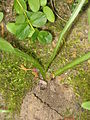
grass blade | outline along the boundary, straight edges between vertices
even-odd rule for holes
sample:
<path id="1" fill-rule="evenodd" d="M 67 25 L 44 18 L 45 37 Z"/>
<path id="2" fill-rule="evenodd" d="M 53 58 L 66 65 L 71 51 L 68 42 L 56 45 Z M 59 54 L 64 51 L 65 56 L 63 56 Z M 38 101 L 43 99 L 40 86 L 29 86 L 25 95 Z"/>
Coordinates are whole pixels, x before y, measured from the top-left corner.
<path id="1" fill-rule="evenodd" d="M 86 53 L 88 54 L 83 55 L 75 60 L 74 60 L 70 63 L 69 63 L 62 68 L 58 69 L 55 73 L 54 71 L 54 76 L 56 76 L 60 75 L 69 69 L 72 68 L 77 65 L 89 59 L 90 59 L 90 52 Z"/>
<path id="2" fill-rule="evenodd" d="M 53 53 L 48 63 L 47 62 L 46 71 L 47 71 L 53 60 L 57 54 L 58 51 L 60 47 L 63 42 L 63 39 L 66 33 L 66 31 L 67 33 L 72 24 L 75 19 L 79 13 L 86 0 L 80 0 L 79 4 L 77 6 L 72 14 L 72 15 L 64 28 L 60 34 L 57 45 L 56 44 L 56 48 L 55 48 Z"/>

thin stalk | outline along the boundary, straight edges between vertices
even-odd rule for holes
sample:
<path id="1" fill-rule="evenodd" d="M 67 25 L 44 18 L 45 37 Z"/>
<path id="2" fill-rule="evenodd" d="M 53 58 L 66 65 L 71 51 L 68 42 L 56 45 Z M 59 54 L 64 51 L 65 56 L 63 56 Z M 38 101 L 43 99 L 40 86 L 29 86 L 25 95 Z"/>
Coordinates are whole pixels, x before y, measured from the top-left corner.
<path id="1" fill-rule="evenodd" d="M 19 1 L 20 0 L 17 0 L 17 2 L 21 8 L 26 18 L 28 23 L 32 29 L 33 30 L 35 31 L 29 19 L 28 18 L 26 13 Z"/>
<path id="2" fill-rule="evenodd" d="M 52 62 L 57 54 L 58 51 L 60 47 L 63 42 L 63 39 L 67 31 L 68 31 L 72 24 L 75 19 L 79 13 L 86 0 L 81 0 L 73 12 L 69 20 L 66 24 L 66 25 L 60 34 L 59 37 L 58 41 L 53 53 L 52 54 L 52 55 L 49 61 L 46 66 L 46 70 L 44 71 L 47 71 Z"/>
<path id="3" fill-rule="evenodd" d="M 74 60 L 70 63 L 69 63 L 62 68 L 59 69 L 55 72 L 54 73 L 55 78 L 56 76 L 60 75 L 69 69 L 72 68 L 77 65 L 89 59 L 90 59 L 90 52 L 86 53 L 88 54 L 85 54 L 78 58 Z"/>

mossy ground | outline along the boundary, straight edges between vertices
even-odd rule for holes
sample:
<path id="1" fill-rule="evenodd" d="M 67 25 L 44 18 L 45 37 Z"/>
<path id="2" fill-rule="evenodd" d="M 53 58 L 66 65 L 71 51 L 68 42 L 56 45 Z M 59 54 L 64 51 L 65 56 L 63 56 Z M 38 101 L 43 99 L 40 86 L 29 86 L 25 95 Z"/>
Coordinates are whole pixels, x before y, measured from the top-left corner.
<path id="1" fill-rule="evenodd" d="M 17 58 L 11 54 L 3 53 L 3 52 L 1 53 L 0 51 L 1 56 L 0 61 L 0 91 L 2 92 L 0 92 L 3 96 L 5 100 L 6 106 L 7 109 L 11 109 L 10 110 L 19 112 L 21 103 L 22 103 L 22 100 L 25 94 L 27 93 L 28 89 L 31 89 L 36 81 L 33 78 L 33 74 L 32 76 L 31 71 L 25 71 L 21 69 L 20 68 L 21 65 L 24 65 L 25 67 L 29 66 L 31 69 L 31 65 L 27 62 L 21 59 L 22 58 Z"/>
<path id="2" fill-rule="evenodd" d="M 26 61 L 25 61 L 20 58 L 15 58 L 17 57 L 11 54 L 7 54 L 2 52 L 0 54 L 0 89 L 1 93 L 5 99 L 6 106 L 7 108 L 17 112 L 20 110 L 20 106 L 24 97 L 28 90 L 32 89 L 32 88 L 36 82 L 33 75 L 32 75 L 31 71 L 28 71 L 26 72 L 20 69 L 20 65 L 24 65 L 27 69 L 28 68 L 34 67 L 31 64 Z M 90 50 L 90 49 L 87 36 L 88 36 L 88 26 L 87 15 L 87 11 L 83 11 L 78 19 L 79 20 L 78 22 L 76 21 L 75 25 L 71 28 L 71 32 L 59 53 L 53 62 L 48 72 L 52 73 L 51 72 L 56 70 L 61 67 L 62 67 L 67 63 L 87 52 Z M 63 82 L 69 84 L 73 87 L 76 94 L 76 95 L 80 97 L 82 103 L 83 102 L 89 100 L 90 100 L 90 86 L 89 82 L 90 76 L 90 71 L 89 69 L 90 65 L 90 61 L 86 61 L 88 62 L 85 62 L 71 70 L 68 70 L 64 75 L 63 73 L 62 83 L 63 85 Z M 63 24 L 58 20 L 53 24 L 47 24 L 48 28 L 53 34 L 54 39 L 52 43 L 48 45 L 41 45 L 37 40 L 34 44 L 31 40 L 23 42 L 19 42 L 20 45 L 28 49 L 27 53 L 29 53 L 32 49 L 34 52 L 38 57 L 41 61 L 45 68 L 46 63 L 47 63 L 56 44 L 59 33 L 63 28 Z M 82 119 L 80 120 L 89 120 L 89 112 L 85 111 L 81 113 Z M 8 38 L 7 36 L 6 40 Z M 11 40 L 12 42 L 14 41 L 12 40 Z M 29 49 L 30 47 L 30 51 Z"/>

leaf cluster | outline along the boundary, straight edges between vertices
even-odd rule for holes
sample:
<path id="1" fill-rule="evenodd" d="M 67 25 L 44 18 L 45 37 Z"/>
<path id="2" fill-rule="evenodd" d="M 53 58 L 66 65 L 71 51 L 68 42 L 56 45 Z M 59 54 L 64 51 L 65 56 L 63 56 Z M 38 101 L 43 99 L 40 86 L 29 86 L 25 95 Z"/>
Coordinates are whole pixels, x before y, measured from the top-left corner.
<path id="1" fill-rule="evenodd" d="M 7 26 L 8 31 L 15 35 L 19 40 L 25 40 L 26 38 L 30 38 L 34 41 L 38 39 L 39 42 L 45 44 L 50 43 L 52 40 L 52 35 L 49 31 L 41 30 L 41 28 L 48 22 L 46 21 L 53 22 L 55 21 L 55 17 L 53 12 L 50 7 L 47 6 L 47 0 L 25 0 L 27 1 L 23 0 L 14 0 L 14 8 L 16 12 L 17 16 L 16 17 L 16 21 L 12 23 L 8 23 Z M 29 9 L 28 7 L 29 5 Z"/>

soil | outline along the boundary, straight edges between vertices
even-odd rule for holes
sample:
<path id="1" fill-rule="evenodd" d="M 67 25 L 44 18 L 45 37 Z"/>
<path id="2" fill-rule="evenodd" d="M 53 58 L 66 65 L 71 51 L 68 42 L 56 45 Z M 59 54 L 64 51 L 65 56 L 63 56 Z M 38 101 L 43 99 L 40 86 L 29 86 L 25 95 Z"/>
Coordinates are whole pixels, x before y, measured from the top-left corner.
<path id="1" fill-rule="evenodd" d="M 68 70 L 67 72 L 62 75 L 55 78 L 56 79 L 51 80 L 50 81 L 48 77 L 48 83 L 45 82 L 41 80 L 40 79 L 38 83 L 32 90 L 30 89 L 24 94 L 23 99 L 20 110 L 20 114 L 19 115 L 13 114 L 15 115 L 9 114 L 9 115 L 2 113 L 0 113 L 0 120 L 28 120 L 89 120 L 90 118 L 90 112 L 86 111 L 81 108 L 82 98 L 87 96 L 82 96 L 83 92 L 82 90 L 80 95 L 77 93 L 76 89 L 79 89 L 76 84 L 74 83 L 73 85 L 72 83 L 76 78 L 76 76 L 80 76 L 81 72 L 82 71 L 87 73 L 87 79 L 84 80 L 88 81 L 89 79 L 88 73 L 89 74 L 90 61 L 86 61 L 88 62 L 83 63 L 83 65 L 79 65 L 79 66 L 72 70 Z M 50 75 L 51 71 L 52 71 L 56 70 L 64 65 L 68 62 L 71 61 L 82 54 L 88 52 L 90 49 L 90 47 L 88 43 L 88 32 L 89 26 L 88 28 L 87 13 L 87 8 L 85 11 L 81 12 L 81 13 L 73 25 L 70 32 L 69 33 L 67 41 L 62 49 L 52 64 L 48 72 Z M 59 23 L 58 25 L 58 18 L 55 23 L 51 25 L 47 25 L 51 32 L 54 33 L 54 39 L 52 43 L 52 44 L 45 46 L 41 45 L 41 44 L 36 42 L 35 44 L 31 43 L 26 43 L 20 42 L 20 45 L 27 47 L 31 47 L 36 54 L 38 55 L 41 60 L 42 63 L 45 64 L 47 63 L 47 58 L 49 58 L 56 44 L 59 32 L 63 27 L 64 26 Z M 69 7 L 67 3 L 59 0 L 59 1 L 56 0 L 55 6 L 57 11 L 61 14 L 58 14 L 64 19 L 68 20 L 70 16 L 70 11 Z M 6 13 L 5 18 L 5 23 L 9 21 L 13 21 L 14 19 L 15 18 L 11 18 L 13 13 L 12 14 L 12 9 L 13 1 L 7 0 L 6 4 L 2 5 L 2 9 L 4 9 Z M 5 28 L 5 34 L 8 35 L 6 38 L 9 38 L 10 43 L 12 41 L 11 38 L 15 38 L 9 33 L 8 34 Z M 1 103 L 5 106 L 4 100 L 2 99 L 2 95 L 0 95 L 0 105 Z M 80 81 L 84 79 L 85 78 L 84 76 L 79 78 Z M 88 92 L 90 93 L 90 89 L 87 90 L 89 91 L 85 90 L 88 96 Z M 79 85 L 82 89 L 81 83 L 80 82 Z M 87 100 L 90 100 L 89 96 Z M 75 85 L 77 86 L 74 90 Z M 57 8 L 62 8 L 63 9 L 59 9 Z M 68 12 L 66 14 L 65 10 L 66 11 Z M 2 100 L 3 100 L 3 104 L 1 101 Z M 63 10 L 62 11 L 62 12 L 59 11 Z"/>
<path id="2" fill-rule="evenodd" d="M 47 88 L 46 86 L 43 90 L 41 84 L 39 83 L 32 92 L 29 92 L 25 97 L 23 101 L 23 103 L 21 107 L 21 111 L 20 115 L 21 120 L 62 120 L 66 117 L 67 117 L 71 116 L 75 118 L 77 116 L 78 110 L 80 113 L 80 108 L 79 103 L 76 103 L 76 100 L 75 95 L 71 87 L 64 84 L 60 84 L 58 79 L 52 81 L 49 81 L 51 82 L 47 84 Z M 67 116 L 66 115 L 67 112 Z"/>

